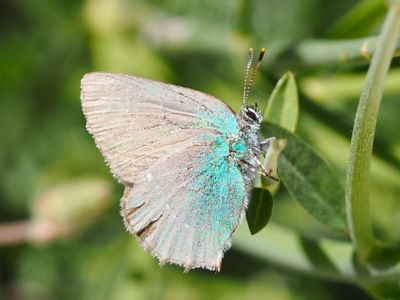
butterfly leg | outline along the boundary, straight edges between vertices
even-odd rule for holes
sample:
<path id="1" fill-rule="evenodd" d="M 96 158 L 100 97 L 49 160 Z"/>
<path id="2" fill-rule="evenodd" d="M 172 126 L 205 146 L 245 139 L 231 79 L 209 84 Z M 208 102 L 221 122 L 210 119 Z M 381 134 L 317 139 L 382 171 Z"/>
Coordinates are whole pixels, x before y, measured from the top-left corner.
<path id="1" fill-rule="evenodd" d="M 257 171 L 257 167 L 254 166 L 254 164 L 252 164 L 248 161 L 246 160 L 242 160 L 235 158 L 234 157 L 234 161 L 239 165 L 243 167 L 247 170 L 249 170 L 253 173 Z"/>
<path id="2" fill-rule="evenodd" d="M 274 181 L 279 182 L 279 179 L 272 175 L 271 176 L 272 170 L 273 169 L 266 170 L 266 169 L 262 167 L 261 166 L 262 170 L 263 171 L 258 173 L 260 174 L 268 178 L 269 178 Z"/>
<path id="3" fill-rule="evenodd" d="M 269 138 L 268 138 L 260 142 L 260 148 L 262 153 L 264 153 L 270 146 L 272 142 L 272 141 L 276 139 L 276 137 L 271 137 Z"/>
<path id="4" fill-rule="evenodd" d="M 265 169 L 264 165 L 263 164 L 258 158 L 256 154 L 252 151 L 249 152 L 252 154 L 252 158 L 253 158 L 257 165 L 261 170 L 260 174 L 273 180 L 278 182 L 279 180 L 279 179 L 272 175 L 271 176 L 272 170 L 273 169 Z M 270 138 L 266 140 L 265 141 L 271 140 L 272 139 L 276 139 L 274 138 Z"/>

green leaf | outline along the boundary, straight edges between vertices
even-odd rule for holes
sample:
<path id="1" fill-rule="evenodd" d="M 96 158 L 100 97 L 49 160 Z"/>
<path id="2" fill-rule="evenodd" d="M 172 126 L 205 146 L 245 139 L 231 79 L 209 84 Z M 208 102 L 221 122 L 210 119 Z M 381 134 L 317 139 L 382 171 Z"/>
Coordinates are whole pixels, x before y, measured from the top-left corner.
<path id="1" fill-rule="evenodd" d="M 286 147 L 279 156 L 278 165 L 279 176 L 285 186 L 293 198 L 297 200 L 313 217 L 331 228 L 342 231 L 348 231 L 346 219 L 345 206 L 344 190 L 334 172 L 324 159 L 319 156 L 312 148 L 295 135 L 276 125 L 263 123 L 261 130 L 264 135 L 274 136 L 287 139 L 288 143 Z"/>
<path id="2" fill-rule="evenodd" d="M 399 287 L 400 283 L 400 281 L 397 277 L 397 279 L 393 279 L 382 281 L 368 285 L 366 288 L 370 293 L 378 299 L 382 299 L 393 300 L 400 299 L 400 291 Z"/>
<path id="3" fill-rule="evenodd" d="M 267 170 L 272 177 L 279 179 L 278 172 L 277 174 L 278 169 L 277 164 L 278 166 L 278 161 L 280 153 L 282 152 L 287 145 L 287 139 L 283 139 L 279 140 L 275 138 L 271 140 L 269 146 L 265 154 L 262 164 L 265 170 Z M 273 194 L 278 190 L 279 186 L 279 180 L 278 182 L 266 176 L 262 176 L 261 179 L 262 186 L 268 186 L 269 191 Z"/>
<path id="4" fill-rule="evenodd" d="M 384 1 L 380 0 L 364 0 L 360 1 L 341 18 L 334 24 L 327 34 L 329 38 L 334 39 L 349 39 L 357 37 L 361 37 L 365 36 L 374 31 L 381 22 L 385 15 L 387 9 Z"/>
<path id="5" fill-rule="evenodd" d="M 379 242 L 375 242 L 367 258 L 368 264 L 376 269 L 383 270 L 387 269 L 394 266 L 400 262 L 400 246 L 396 245 L 386 245 Z"/>
<path id="6" fill-rule="evenodd" d="M 259 188 L 253 188 L 252 195 L 246 215 L 247 222 L 251 233 L 253 235 L 262 230 L 268 223 L 271 217 L 273 204 L 273 201 L 271 193 L 268 190 Z"/>
<path id="7" fill-rule="evenodd" d="M 296 83 L 293 74 L 290 72 L 286 72 L 281 78 L 276 85 L 270 97 L 264 116 L 265 120 L 269 122 L 274 123 L 292 132 L 294 132 L 296 128 L 298 117 L 299 110 L 298 95 Z"/>
<path id="8" fill-rule="evenodd" d="M 321 270 L 328 273 L 340 275 L 339 271 L 330 258 L 321 246 L 318 241 L 303 237 L 300 237 L 300 244 L 311 265 L 316 269 Z"/>

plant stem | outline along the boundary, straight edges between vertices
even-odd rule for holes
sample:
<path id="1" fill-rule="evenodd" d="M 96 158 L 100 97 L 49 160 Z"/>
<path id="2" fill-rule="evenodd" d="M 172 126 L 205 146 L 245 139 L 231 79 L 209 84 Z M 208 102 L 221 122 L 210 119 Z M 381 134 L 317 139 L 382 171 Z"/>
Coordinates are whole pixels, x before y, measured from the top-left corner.
<path id="1" fill-rule="evenodd" d="M 25 221 L 20 221 L 11 223 L 1 224 L 0 225 L 0 246 L 18 244 L 24 242 L 26 242 L 29 238 L 29 233 L 31 226 L 31 222 L 27 220 Z"/>
<path id="2" fill-rule="evenodd" d="M 376 272 L 372 275 L 364 274 L 357 274 L 353 264 L 353 246 L 348 242 L 326 239 L 314 240 L 320 247 L 322 252 L 325 253 L 327 259 L 331 262 L 335 269 L 327 268 L 320 264 L 316 263 L 316 256 L 304 250 L 301 244 L 301 237 L 290 229 L 271 221 L 264 230 L 255 235 L 251 235 L 246 225 L 239 226 L 236 232 L 233 236 L 233 244 L 235 248 L 274 265 L 319 278 L 337 281 L 343 281 L 347 282 L 352 281 L 376 282 L 385 280 L 389 278 L 399 278 L 400 274 L 400 266 L 396 266 L 388 272 Z"/>
<path id="3" fill-rule="evenodd" d="M 301 65 L 309 67 L 334 66 L 341 66 L 356 64 L 367 64 L 370 60 L 370 59 L 377 50 L 378 38 L 376 37 L 370 37 L 366 38 L 345 40 L 310 40 L 302 42 L 295 47 L 294 51 L 295 56 Z M 396 47 L 389 54 L 391 57 L 400 56 L 400 40 L 396 42 Z"/>
<path id="4" fill-rule="evenodd" d="M 351 263 L 352 247 L 350 243 L 343 242 L 332 240 L 326 240 L 320 241 L 323 248 L 331 259 L 334 265 L 338 267 L 338 272 L 332 272 L 323 269 L 310 263 L 310 259 L 301 247 L 299 235 L 295 233 L 291 230 L 274 222 L 270 222 L 267 227 L 261 232 L 255 235 L 250 236 L 249 230 L 244 226 L 239 226 L 233 238 L 233 246 L 254 256 L 286 268 L 323 278 L 337 280 L 354 280 L 357 276 Z"/>
<path id="5" fill-rule="evenodd" d="M 374 242 L 369 205 L 369 190 L 368 192 L 370 164 L 375 130 L 380 103 L 383 92 L 383 86 L 400 33 L 400 5 L 397 1 L 396 4 L 392 4 L 386 17 L 380 37 L 368 71 L 364 87 L 360 99 L 355 119 L 350 149 L 350 154 L 347 172 L 346 191 L 347 216 L 351 231 L 350 233 L 358 255 L 361 261 L 365 261 L 368 257 L 369 253 Z"/>
<path id="6" fill-rule="evenodd" d="M 68 228 L 62 228 L 56 223 L 49 221 L 41 221 L 23 220 L 7 223 L 0 223 L 0 247 L 5 246 L 12 245 L 29 242 L 41 243 L 45 243 L 58 238 L 63 235 L 68 234 L 71 230 Z"/>

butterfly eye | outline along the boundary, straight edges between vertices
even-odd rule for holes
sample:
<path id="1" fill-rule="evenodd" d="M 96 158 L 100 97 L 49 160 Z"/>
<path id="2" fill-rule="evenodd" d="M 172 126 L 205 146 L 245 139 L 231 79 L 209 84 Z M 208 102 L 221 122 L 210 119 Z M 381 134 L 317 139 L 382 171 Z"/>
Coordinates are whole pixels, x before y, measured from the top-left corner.
<path id="1" fill-rule="evenodd" d="M 246 109 L 246 116 L 253 120 L 253 121 L 257 121 L 258 119 L 256 113 L 252 110 L 248 109 L 247 111 Z"/>

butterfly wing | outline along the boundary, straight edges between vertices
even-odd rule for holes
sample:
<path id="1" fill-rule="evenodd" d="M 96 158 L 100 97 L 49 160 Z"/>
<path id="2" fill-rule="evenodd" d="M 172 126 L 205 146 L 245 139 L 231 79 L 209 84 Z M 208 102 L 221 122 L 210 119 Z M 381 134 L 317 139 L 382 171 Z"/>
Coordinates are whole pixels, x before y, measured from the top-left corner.
<path id="1" fill-rule="evenodd" d="M 211 132 L 219 132 L 223 134 L 237 134 L 239 129 L 235 117 L 224 103 L 215 98 L 197 91 L 159 82 L 126 75 L 96 72 L 85 75 L 81 83 L 81 92 L 82 106 L 87 122 L 87 129 L 93 136 L 97 145 L 111 169 L 114 176 L 124 184 L 135 182 L 137 174 L 146 169 L 157 159 L 172 151 L 186 147 L 195 139 L 206 131 Z"/>
<path id="2" fill-rule="evenodd" d="M 224 250 L 230 247 L 230 236 L 238 224 L 244 211 L 245 187 L 243 178 L 236 164 L 227 160 L 223 148 L 211 141 L 216 137 L 208 136 L 209 142 L 201 141 L 197 144 L 184 150 L 165 157 L 161 158 L 139 176 L 138 181 L 132 186 L 127 186 L 121 205 L 121 211 L 126 225 L 129 231 L 136 233 L 145 249 L 158 258 L 161 263 L 170 262 L 181 265 L 187 269 L 201 267 L 213 270 L 219 270 Z"/>
<path id="3" fill-rule="evenodd" d="M 229 147 L 225 141 L 225 137 L 239 134 L 238 125 L 234 115 L 224 103 L 208 95 L 184 88 L 129 76 L 104 73 L 93 73 L 85 76 L 82 82 L 82 102 L 89 132 L 94 136 L 97 145 L 105 157 L 113 173 L 126 187 L 121 203 L 121 212 L 127 229 L 138 236 L 139 240 L 146 250 L 159 259 L 161 263 L 169 262 L 184 266 L 187 270 L 192 268 L 201 267 L 213 270 L 219 270 L 223 253 L 230 245 L 230 237 L 242 217 L 246 203 L 245 183 L 236 163 L 228 159 Z"/>

